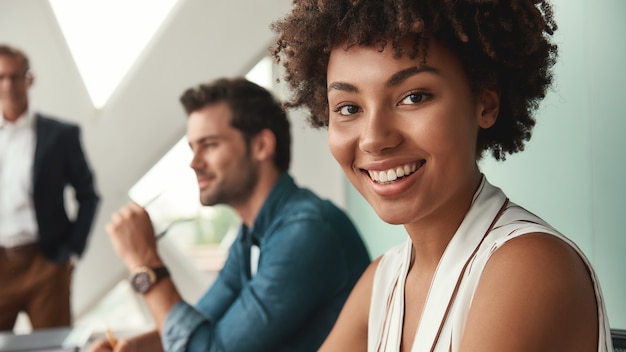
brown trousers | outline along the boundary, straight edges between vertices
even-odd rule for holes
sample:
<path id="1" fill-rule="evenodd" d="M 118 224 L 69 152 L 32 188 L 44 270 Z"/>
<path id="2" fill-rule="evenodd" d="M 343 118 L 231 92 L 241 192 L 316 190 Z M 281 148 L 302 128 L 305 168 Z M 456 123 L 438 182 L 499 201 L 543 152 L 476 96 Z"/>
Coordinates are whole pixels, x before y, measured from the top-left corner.
<path id="1" fill-rule="evenodd" d="M 71 322 L 70 299 L 70 288 L 72 267 L 70 263 L 56 263 L 45 259 L 35 244 L 13 248 L 6 248 L 0 247 L 0 330 L 12 330 L 16 321 L 19 312 L 23 311 L 28 315 L 33 329 L 63 326 L 69 326 Z"/>

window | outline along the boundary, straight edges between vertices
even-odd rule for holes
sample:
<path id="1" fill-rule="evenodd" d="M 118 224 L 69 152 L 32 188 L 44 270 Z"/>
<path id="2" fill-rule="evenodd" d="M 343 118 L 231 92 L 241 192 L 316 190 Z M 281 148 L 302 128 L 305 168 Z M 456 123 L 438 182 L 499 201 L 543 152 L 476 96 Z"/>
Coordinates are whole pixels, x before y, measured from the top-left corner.
<path id="1" fill-rule="evenodd" d="M 49 0 L 54 13 L 94 105 L 98 109 L 103 107 L 125 75 L 179 0 L 130 0 Z"/>

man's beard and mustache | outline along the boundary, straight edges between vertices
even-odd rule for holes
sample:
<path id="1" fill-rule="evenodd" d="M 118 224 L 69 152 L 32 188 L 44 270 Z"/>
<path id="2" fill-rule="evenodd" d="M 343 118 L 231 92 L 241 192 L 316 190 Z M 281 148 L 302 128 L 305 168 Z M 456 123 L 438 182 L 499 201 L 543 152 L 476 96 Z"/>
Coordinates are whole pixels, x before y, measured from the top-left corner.
<path id="1" fill-rule="evenodd" d="M 210 206 L 220 204 L 226 204 L 232 206 L 246 202 L 249 198 L 258 181 L 259 175 L 259 170 L 258 165 L 254 164 L 247 155 L 239 163 L 236 168 L 236 172 L 231 172 L 228 174 L 223 174 L 223 178 L 217 183 L 213 185 L 208 189 L 200 191 L 200 201 L 203 206 Z M 213 178 L 215 174 L 201 170 L 197 170 L 195 174 L 206 176 Z"/>

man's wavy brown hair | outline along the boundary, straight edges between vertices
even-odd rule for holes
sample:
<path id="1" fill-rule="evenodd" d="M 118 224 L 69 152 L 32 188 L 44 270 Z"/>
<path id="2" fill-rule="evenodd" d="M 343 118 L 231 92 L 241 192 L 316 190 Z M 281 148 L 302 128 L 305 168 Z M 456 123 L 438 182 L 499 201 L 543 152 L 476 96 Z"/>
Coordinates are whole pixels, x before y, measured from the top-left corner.
<path id="1" fill-rule="evenodd" d="M 552 81 L 552 68 L 557 58 L 557 48 L 550 38 L 557 27 L 553 17 L 552 6 L 548 1 L 534 0 L 294 0 L 291 13 L 272 24 L 272 28 L 278 35 L 277 44 L 271 49 L 275 59 L 285 67 L 284 79 L 289 85 L 293 94 L 286 106 L 292 108 L 305 107 L 310 111 L 309 122 L 316 127 L 328 126 L 328 109 L 326 76 L 330 51 L 340 45 L 347 48 L 354 45 L 383 47 L 390 44 L 397 56 L 408 55 L 419 64 L 425 62 L 428 51 L 428 41 L 432 38 L 453 50 L 461 60 L 475 96 L 486 88 L 495 89 L 501 93 L 499 116 L 493 127 L 479 131 L 476 154 L 478 159 L 489 148 L 496 160 L 504 160 L 507 153 L 511 154 L 523 150 L 525 142 L 529 140 L 535 121 L 533 115 Z M 405 52 L 399 43 L 408 38 L 415 42 L 412 52 Z"/>

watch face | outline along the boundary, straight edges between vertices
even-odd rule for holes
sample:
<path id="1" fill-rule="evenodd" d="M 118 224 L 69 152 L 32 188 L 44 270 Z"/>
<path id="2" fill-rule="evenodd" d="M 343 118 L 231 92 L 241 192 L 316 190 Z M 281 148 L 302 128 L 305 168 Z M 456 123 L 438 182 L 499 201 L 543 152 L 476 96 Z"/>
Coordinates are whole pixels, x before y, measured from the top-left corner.
<path id="1" fill-rule="evenodd" d="M 139 292 L 140 293 L 144 293 L 148 291 L 151 286 L 151 282 L 149 274 L 147 272 L 141 271 L 143 272 L 138 272 L 134 275 L 133 276 L 131 280 L 131 284 L 135 291 Z"/>

